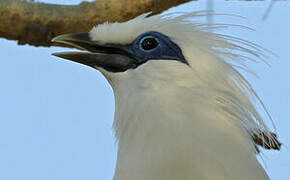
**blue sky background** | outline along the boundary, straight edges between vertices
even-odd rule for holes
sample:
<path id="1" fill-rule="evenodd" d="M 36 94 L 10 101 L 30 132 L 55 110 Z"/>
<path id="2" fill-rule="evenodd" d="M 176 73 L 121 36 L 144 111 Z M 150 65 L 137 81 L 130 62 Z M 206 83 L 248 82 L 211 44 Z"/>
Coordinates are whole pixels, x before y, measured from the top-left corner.
<path id="1" fill-rule="evenodd" d="M 0 167 L 0 180 L 94 180 L 98 179 L 107 180 L 112 179 L 116 158 L 116 147 L 111 128 L 113 119 L 114 107 L 113 93 L 109 85 L 99 72 L 85 66 L 59 59 L 49 54 L 58 51 L 63 51 L 63 48 L 49 48 L 26 46 L 18 46 L 16 42 L 0 39 Z M 218 17 L 215 21 L 220 22 L 244 24 L 254 28 L 255 32 L 245 32 L 235 29 L 229 30 L 225 32 L 257 43 L 275 52 L 279 57 L 273 57 L 269 58 L 270 68 L 263 63 L 250 65 L 260 75 L 259 79 L 246 75 L 267 106 L 275 121 L 280 138 L 285 145 L 280 153 L 263 151 L 264 163 L 271 178 L 275 180 L 285 180 L 290 179 L 290 163 L 289 140 L 290 134 L 289 130 L 290 122 L 289 114 L 290 108 L 290 63 L 289 59 L 290 55 L 290 2 L 280 1 L 275 3 L 270 14 L 264 22 L 262 17 L 271 1 L 261 2 L 222 1 L 216 0 L 213 7 L 216 12 L 243 15 L 248 20 L 226 17 Z M 169 11 L 193 11 L 206 9 L 206 1 L 198 1 L 189 3 Z M 77 4 L 82 0 L 41 0 L 45 2 L 63 4 Z"/>

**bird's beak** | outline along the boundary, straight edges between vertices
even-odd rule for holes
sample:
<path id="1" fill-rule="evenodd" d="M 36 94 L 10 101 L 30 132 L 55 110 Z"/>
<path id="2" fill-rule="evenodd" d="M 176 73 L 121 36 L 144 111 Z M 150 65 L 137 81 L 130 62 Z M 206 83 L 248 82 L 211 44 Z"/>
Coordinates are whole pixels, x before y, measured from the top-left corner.
<path id="1" fill-rule="evenodd" d="M 52 42 L 54 42 L 66 44 L 81 50 L 88 51 L 86 52 L 67 52 L 53 53 L 52 55 L 83 64 L 96 68 L 99 67 L 111 72 L 122 72 L 128 70 L 134 66 L 134 60 L 131 56 L 126 46 L 116 45 L 111 44 L 107 45 L 100 43 L 96 41 L 92 41 L 88 33 L 78 33 L 74 34 L 67 34 L 58 36 L 52 39 Z"/>

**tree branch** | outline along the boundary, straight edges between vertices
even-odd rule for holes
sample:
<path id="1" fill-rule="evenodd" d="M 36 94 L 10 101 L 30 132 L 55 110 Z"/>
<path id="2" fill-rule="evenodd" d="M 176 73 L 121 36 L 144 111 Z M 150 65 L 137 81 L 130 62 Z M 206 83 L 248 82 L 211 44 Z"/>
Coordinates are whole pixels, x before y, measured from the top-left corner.
<path id="1" fill-rule="evenodd" d="M 76 32 L 82 32 L 89 31 L 93 26 L 107 21 L 112 22 L 116 21 L 121 22 L 131 19 L 139 15 L 150 11 L 154 14 L 159 13 L 177 5 L 191 1 L 189 0 L 172 0 L 168 1 L 160 0 L 99 0 L 92 2 L 83 2 L 78 5 L 61 5 L 40 3 L 12 0 L 0 0 L 0 37 L 12 40 L 17 40 L 19 45 L 28 44 L 36 46 L 49 46 L 53 45 L 50 41 L 53 37 L 60 34 Z"/>

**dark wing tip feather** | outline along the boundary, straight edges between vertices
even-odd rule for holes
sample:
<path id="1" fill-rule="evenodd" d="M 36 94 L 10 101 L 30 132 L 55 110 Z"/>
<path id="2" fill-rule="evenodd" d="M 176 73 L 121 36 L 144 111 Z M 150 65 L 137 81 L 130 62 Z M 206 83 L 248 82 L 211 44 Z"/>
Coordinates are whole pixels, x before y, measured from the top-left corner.
<path id="1" fill-rule="evenodd" d="M 257 145 L 269 150 L 271 149 L 276 150 L 280 150 L 281 148 L 282 143 L 279 141 L 276 134 L 271 132 L 271 133 L 261 131 L 259 132 L 255 132 L 251 133 L 252 138 L 256 145 Z M 258 146 L 255 146 L 255 147 L 258 153 L 259 151 L 257 147 Z"/>

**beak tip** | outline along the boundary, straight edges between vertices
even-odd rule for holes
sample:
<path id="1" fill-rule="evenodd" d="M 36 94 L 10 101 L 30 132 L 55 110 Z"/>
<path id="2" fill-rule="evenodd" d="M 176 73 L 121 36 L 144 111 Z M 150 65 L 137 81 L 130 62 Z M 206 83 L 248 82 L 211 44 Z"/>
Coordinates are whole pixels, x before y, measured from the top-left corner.
<path id="1" fill-rule="evenodd" d="M 53 53 L 50 55 L 54 56 L 57 56 L 57 53 Z"/>
<path id="2" fill-rule="evenodd" d="M 71 34 L 65 34 L 59 35 L 51 39 L 51 42 L 64 43 L 68 42 L 66 41 L 79 42 L 87 42 L 92 41 L 90 37 L 89 33 L 73 33 Z"/>
<path id="3" fill-rule="evenodd" d="M 57 36 L 51 39 L 51 42 L 54 43 L 62 43 L 63 42 L 62 38 L 63 39 L 65 40 L 64 35 L 60 35 L 58 36 Z"/>
<path id="4" fill-rule="evenodd" d="M 66 59 L 64 58 L 67 56 L 65 55 L 69 53 L 63 53 L 65 52 L 59 53 L 60 52 L 56 53 L 52 53 L 51 55 L 57 57 Z"/>
<path id="5" fill-rule="evenodd" d="M 52 53 L 51 55 L 58 58 L 63 58 L 57 53 Z"/>
<path id="6" fill-rule="evenodd" d="M 55 37 L 51 39 L 51 42 L 56 42 L 57 37 Z"/>

